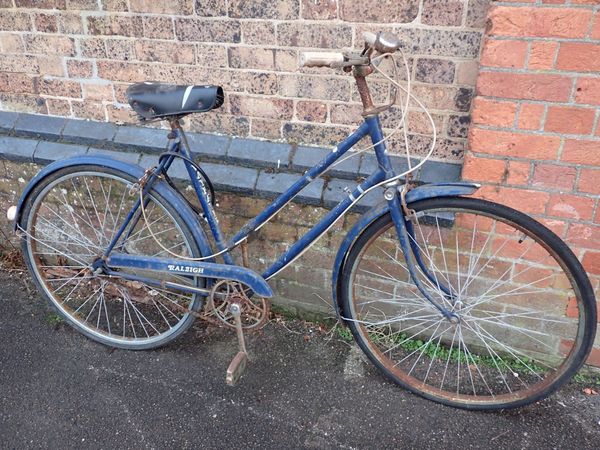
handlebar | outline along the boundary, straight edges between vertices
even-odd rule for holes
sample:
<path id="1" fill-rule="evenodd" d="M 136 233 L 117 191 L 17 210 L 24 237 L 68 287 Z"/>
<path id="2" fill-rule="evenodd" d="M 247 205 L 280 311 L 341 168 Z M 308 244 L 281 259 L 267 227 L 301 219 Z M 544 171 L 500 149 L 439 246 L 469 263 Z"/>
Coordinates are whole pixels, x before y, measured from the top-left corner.
<path id="1" fill-rule="evenodd" d="M 366 32 L 362 34 L 366 44 L 365 51 L 359 55 L 346 54 L 341 52 L 302 52 L 300 56 L 300 67 L 329 67 L 333 68 L 348 67 L 356 65 L 367 65 L 371 62 L 369 56 L 374 50 L 380 53 L 393 53 L 401 46 L 401 42 L 397 36 L 392 33 L 386 32 L 372 33 Z"/>

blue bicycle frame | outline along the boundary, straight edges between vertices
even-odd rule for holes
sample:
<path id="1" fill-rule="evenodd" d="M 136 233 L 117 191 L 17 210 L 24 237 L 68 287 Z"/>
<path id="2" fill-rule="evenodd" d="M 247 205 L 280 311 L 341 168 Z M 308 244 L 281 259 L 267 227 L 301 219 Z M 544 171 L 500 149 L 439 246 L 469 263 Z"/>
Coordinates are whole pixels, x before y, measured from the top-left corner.
<path id="1" fill-rule="evenodd" d="M 161 172 L 169 169 L 177 154 L 181 155 L 218 250 L 217 254 L 222 256 L 225 264 L 216 264 L 212 262 L 183 260 L 175 258 L 150 258 L 120 253 L 116 245 L 128 226 L 132 230 L 141 216 L 140 199 L 136 203 L 104 252 L 103 259 L 106 263 L 105 272 L 109 274 L 133 279 L 133 275 L 125 275 L 110 268 L 141 268 L 154 271 L 165 271 L 199 275 L 208 278 L 224 278 L 239 281 L 248 285 L 259 295 L 269 297 L 273 294 L 266 282 L 298 258 L 363 196 L 371 188 L 395 177 L 391 161 L 387 154 L 380 122 L 377 115 L 366 116 L 362 125 L 334 148 L 325 158 L 309 170 L 288 189 L 274 200 L 260 213 L 246 224 L 229 241 L 225 239 L 220 229 L 216 215 L 206 194 L 204 182 L 191 162 L 193 156 L 180 127 L 173 127 L 172 139 L 167 156 L 162 158 L 156 170 L 150 173 L 142 188 L 144 194 L 149 191 Z M 331 165 L 345 154 L 358 142 L 368 135 L 373 143 L 378 166 L 374 173 L 353 189 L 348 195 L 284 253 L 260 276 L 249 270 L 235 265 L 229 251 L 247 239 L 250 234 L 257 230 L 274 216 L 311 182 L 327 170 Z M 446 317 L 451 318 L 455 315 L 443 307 L 428 291 L 417 276 L 417 265 L 428 278 L 433 280 L 421 258 L 420 253 L 415 247 L 411 224 L 405 218 L 398 194 L 398 181 L 393 181 L 387 188 L 391 192 L 386 197 L 399 239 L 399 243 L 405 255 L 409 272 L 414 283 L 429 301 Z M 190 292 L 207 293 L 193 287 L 173 283 L 168 287 Z M 154 285 L 156 280 L 143 277 L 135 277 L 139 280 Z M 448 290 L 442 287 L 448 296 L 453 296 Z"/>

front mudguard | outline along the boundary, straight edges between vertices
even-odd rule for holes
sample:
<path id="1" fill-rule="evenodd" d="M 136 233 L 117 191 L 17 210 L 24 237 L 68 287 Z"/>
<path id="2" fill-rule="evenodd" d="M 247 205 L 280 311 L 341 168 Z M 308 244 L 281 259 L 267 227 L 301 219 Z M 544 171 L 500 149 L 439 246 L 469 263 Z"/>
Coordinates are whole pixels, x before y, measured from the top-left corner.
<path id="1" fill-rule="evenodd" d="M 46 166 L 28 183 L 19 200 L 17 207 L 14 224 L 15 231 L 21 226 L 22 212 L 36 186 L 46 177 L 54 173 L 59 170 L 70 167 L 85 165 L 91 165 L 115 169 L 126 173 L 134 178 L 138 179 L 143 176 L 145 171 L 142 167 L 103 156 L 78 156 L 76 157 L 56 161 Z M 212 251 L 207 237 L 202 228 L 197 216 L 191 209 L 179 193 L 174 190 L 164 181 L 157 181 L 153 186 L 157 193 L 172 205 L 178 212 L 189 226 L 198 247 L 202 255 L 212 255 Z"/>
<path id="2" fill-rule="evenodd" d="M 384 202 L 372 208 L 360 217 L 358 221 L 348 233 L 338 250 L 334 263 L 332 274 L 332 289 L 333 305 L 336 312 L 337 318 L 344 322 L 345 315 L 342 306 L 341 298 L 340 294 L 341 290 L 342 273 L 350 250 L 357 239 L 369 225 L 382 216 L 389 212 L 389 206 L 388 202 Z M 473 194 L 481 185 L 471 183 L 455 182 L 457 183 L 441 183 L 424 185 L 413 189 L 408 192 L 405 197 L 408 204 L 421 200 L 438 197 L 449 197 L 467 195 Z"/>

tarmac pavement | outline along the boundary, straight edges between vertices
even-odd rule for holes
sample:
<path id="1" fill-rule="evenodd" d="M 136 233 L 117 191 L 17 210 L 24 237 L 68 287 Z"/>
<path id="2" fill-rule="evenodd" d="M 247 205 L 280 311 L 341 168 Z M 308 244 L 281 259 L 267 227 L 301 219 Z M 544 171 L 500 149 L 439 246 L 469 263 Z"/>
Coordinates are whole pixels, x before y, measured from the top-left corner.
<path id="1" fill-rule="evenodd" d="M 384 380 L 362 357 L 356 347 L 321 334 L 299 322 L 268 324 L 262 333 L 249 336 L 248 343 L 251 359 L 247 372 L 236 387 L 224 384 L 226 366 L 237 351 L 235 334 L 198 322 L 182 338 L 159 350 L 138 352 L 109 349 L 84 337 L 65 324 L 54 324 L 52 310 L 21 276 L 0 271 L 0 447 L 4 449 L 39 448 L 204 448 L 257 448 L 372 449 L 399 448 L 600 449 L 600 396 L 583 395 L 581 385 L 572 383 L 551 398 L 524 409 L 489 413 L 464 411 L 442 406 L 415 396 Z"/>

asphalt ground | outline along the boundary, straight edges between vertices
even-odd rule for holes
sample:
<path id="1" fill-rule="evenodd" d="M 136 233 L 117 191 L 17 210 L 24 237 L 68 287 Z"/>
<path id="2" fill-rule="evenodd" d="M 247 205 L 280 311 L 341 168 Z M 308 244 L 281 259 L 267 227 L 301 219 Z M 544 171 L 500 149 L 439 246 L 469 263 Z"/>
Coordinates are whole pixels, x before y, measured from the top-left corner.
<path id="1" fill-rule="evenodd" d="M 279 320 L 268 323 L 263 332 L 247 337 L 251 360 L 248 370 L 237 387 L 225 385 L 225 370 L 237 350 L 235 334 L 198 321 L 182 338 L 159 350 L 138 352 L 114 350 L 93 342 L 63 323 L 57 323 L 51 309 L 26 281 L 28 275 L 0 272 L 0 449 L 43 448 L 158 448 L 257 448 L 374 449 L 397 448 L 600 449 L 600 395 L 584 395 L 582 384 L 571 383 L 551 398 L 517 411 L 471 412 L 450 408 L 419 398 L 384 380 L 362 357 L 356 347 L 318 331 L 316 326 L 298 321 Z"/>

